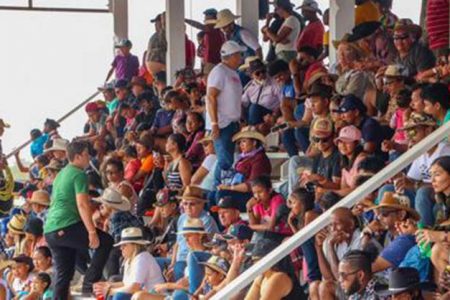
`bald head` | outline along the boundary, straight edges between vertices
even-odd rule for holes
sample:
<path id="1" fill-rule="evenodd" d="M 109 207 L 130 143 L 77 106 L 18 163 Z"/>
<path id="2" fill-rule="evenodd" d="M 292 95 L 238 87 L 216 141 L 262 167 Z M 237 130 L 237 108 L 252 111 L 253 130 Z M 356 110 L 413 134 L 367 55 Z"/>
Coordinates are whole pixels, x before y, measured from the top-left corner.
<path id="1" fill-rule="evenodd" d="M 331 227 L 332 231 L 343 231 L 352 234 L 355 228 L 355 220 L 350 208 L 340 207 L 335 209 L 332 213 L 331 218 Z"/>

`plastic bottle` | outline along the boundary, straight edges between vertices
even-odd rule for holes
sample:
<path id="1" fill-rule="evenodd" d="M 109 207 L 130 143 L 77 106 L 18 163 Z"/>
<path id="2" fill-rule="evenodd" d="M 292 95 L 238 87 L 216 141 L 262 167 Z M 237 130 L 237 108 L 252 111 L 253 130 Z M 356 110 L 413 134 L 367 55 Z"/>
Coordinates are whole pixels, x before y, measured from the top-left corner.
<path id="1" fill-rule="evenodd" d="M 431 256 L 431 246 L 428 242 L 428 244 L 424 243 L 419 243 L 421 244 L 418 244 L 420 251 L 421 255 L 425 258 L 430 258 Z M 424 226 L 422 222 L 419 222 L 418 225 L 418 229 L 420 230 L 424 229 Z"/>

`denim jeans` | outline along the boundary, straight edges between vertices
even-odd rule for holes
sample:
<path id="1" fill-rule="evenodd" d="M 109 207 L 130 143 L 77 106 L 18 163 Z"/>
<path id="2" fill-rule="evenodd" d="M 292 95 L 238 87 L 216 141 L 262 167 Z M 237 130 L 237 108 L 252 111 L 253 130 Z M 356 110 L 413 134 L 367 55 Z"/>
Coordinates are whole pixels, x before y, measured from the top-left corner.
<path id="1" fill-rule="evenodd" d="M 118 292 L 112 296 L 108 297 L 108 300 L 131 300 L 131 299 L 133 295 L 128 293 Z"/>
<path id="2" fill-rule="evenodd" d="M 206 262 L 211 256 L 211 254 L 207 252 L 197 251 L 193 251 L 188 254 L 187 259 L 187 267 L 189 282 L 189 291 L 192 295 L 199 288 L 203 280 L 204 276 L 204 267 L 201 263 Z"/>
<path id="3" fill-rule="evenodd" d="M 307 264 L 308 271 L 307 275 L 308 277 L 308 281 L 311 282 L 322 279 L 321 278 L 321 273 L 319 267 L 317 255 L 314 244 L 315 242 L 314 238 L 311 238 L 304 243 L 300 246 Z"/>
<path id="4" fill-rule="evenodd" d="M 283 132 L 281 138 L 282 138 L 282 142 L 287 152 L 290 157 L 298 155 L 299 150 L 306 152 L 310 144 L 309 137 L 309 128 L 305 127 L 293 129 L 288 129 Z M 294 118 L 297 120 L 301 120 L 303 117 L 305 109 L 304 103 L 299 103 L 295 109 L 294 114 Z"/>
<path id="5" fill-rule="evenodd" d="M 235 145 L 232 141 L 233 135 L 238 132 L 239 128 L 239 124 L 236 122 L 231 122 L 227 127 L 220 129 L 219 136 L 214 142 L 214 146 L 217 158 L 217 166 L 215 170 L 215 186 L 218 186 L 220 184 L 220 180 L 221 170 L 228 170 L 232 167 L 234 159 Z"/>
<path id="6" fill-rule="evenodd" d="M 177 281 L 180 279 L 184 277 L 184 270 L 186 267 L 186 262 L 184 261 L 177 261 L 174 266 L 174 273 L 175 281 Z M 168 268 L 171 262 L 171 258 L 161 257 L 155 257 L 156 260 L 161 270 L 162 273 L 167 268 Z"/>
<path id="7" fill-rule="evenodd" d="M 250 103 L 249 107 L 248 108 L 248 124 L 251 125 L 257 125 L 263 123 L 264 123 L 264 121 L 263 117 L 268 114 L 272 114 L 272 111 L 266 108 L 265 107 L 255 103 Z"/>
<path id="8" fill-rule="evenodd" d="M 45 238 L 52 252 L 55 269 L 54 276 L 55 280 L 54 289 L 54 299 L 67 299 L 69 292 L 70 282 L 74 276 L 77 254 L 84 251 L 89 248 L 89 241 L 88 234 L 84 225 L 81 221 L 63 229 L 46 234 Z M 93 283 L 100 281 L 102 277 L 102 272 L 108 258 L 111 249 L 113 245 L 113 240 L 111 236 L 97 229 L 97 233 L 99 238 L 100 244 L 98 248 L 94 251 L 89 268 L 86 271 L 82 287 L 82 292 L 92 292 L 92 287 Z"/>

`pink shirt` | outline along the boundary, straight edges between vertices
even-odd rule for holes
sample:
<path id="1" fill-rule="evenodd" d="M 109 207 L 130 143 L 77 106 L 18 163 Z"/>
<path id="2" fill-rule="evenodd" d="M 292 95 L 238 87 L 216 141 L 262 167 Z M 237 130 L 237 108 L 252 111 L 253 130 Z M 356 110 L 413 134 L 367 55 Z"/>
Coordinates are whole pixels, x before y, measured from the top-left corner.
<path id="1" fill-rule="evenodd" d="M 266 210 L 261 202 L 257 204 L 253 207 L 253 212 L 261 218 L 261 224 L 269 223 L 272 217 L 275 216 L 277 211 L 280 206 L 286 203 L 283 197 L 279 194 L 275 193 L 269 202 L 269 206 Z M 283 222 L 281 222 L 275 225 L 274 232 L 285 234 L 292 234 L 291 230 L 287 224 Z"/>
<path id="2" fill-rule="evenodd" d="M 394 135 L 394 141 L 399 144 L 405 144 L 407 143 L 407 139 L 405 131 L 399 129 L 403 128 L 406 121 L 406 115 L 407 109 L 403 108 L 397 108 L 394 113 L 390 122 L 390 124 L 391 128 L 396 129 L 396 131 Z"/>

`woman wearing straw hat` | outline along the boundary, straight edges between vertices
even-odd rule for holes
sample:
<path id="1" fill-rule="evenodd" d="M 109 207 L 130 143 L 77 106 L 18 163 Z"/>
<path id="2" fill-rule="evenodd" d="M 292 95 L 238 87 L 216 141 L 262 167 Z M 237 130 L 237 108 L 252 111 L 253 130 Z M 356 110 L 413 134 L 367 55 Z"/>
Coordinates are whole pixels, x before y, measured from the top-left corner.
<path id="1" fill-rule="evenodd" d="M 113 246 L 120 247 L 124 261 L 124 273 L 122 282 L 98 282 L 94 284 L 94 292 L 97 297 L 102 296 L 107 300 L 111 295 L 113 299 L 131 299 L 132 295 L 142 289 L 149 290 L 153 289 L 156 285 L 164 282 L 160 269 L 155 259 L 145 248 L 150 242 L 144 239 L 143 234 L 141 229 L 136 227 L 130 227 L 123 230 L 121 234 L 121 241 Z"/>
<path id="2" fill-rule="evenodd" d="M 13 256 L 17 256 L 24 253 L 26 246 L 25 232 L 24 229 L 26 223 L 27 217 L 21 214 L 17 214 L 12 217 L 7 226 L 8 230 L 8 234 L 14 239 L 15 248 Z"/>
<path id="3" fill-rule="evenodd" d="M 233 136 L 232 141 L 238 144 L 241 153 L 232 170 L 221 172 L 221 183 L 217 188 L 218 190 L 215 194 L 216 203 L 225 196 L 231 196 L 240 203 L 240 210 L 244 212 L 246 208 L 245 204 L 252 197 L 250 186 L 250 181 L 262 175 L 271 175 L 271 166 L 270 161 L 265 152 L 263 145 L 266 138 L 253 127 L 249 126 L 243 128 L 241 131 Z"/>

